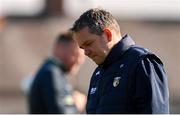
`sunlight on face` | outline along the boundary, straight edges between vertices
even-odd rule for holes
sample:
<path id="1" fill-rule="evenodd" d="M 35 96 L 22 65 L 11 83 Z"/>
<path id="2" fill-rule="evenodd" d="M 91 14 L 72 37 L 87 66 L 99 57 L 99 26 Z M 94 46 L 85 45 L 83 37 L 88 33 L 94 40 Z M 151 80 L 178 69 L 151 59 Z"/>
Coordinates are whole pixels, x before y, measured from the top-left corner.
<path id="1" fill-rule="evenodd" d="M 89 28 L 87 27 L 86 27 L 81 30 L 75 33 L 74 32 L 74 37 L 76 41 L 77 41 L 80 48 L 84 49 L 84 51 L 85 55 L 92 59 L 95 63 L 99 65 L 99 64 L 103 63 L 107 55 L 107 42 L 106 38 L 102 35 L 101 36 L 99 35 L 93 34 L 89 32 Z"/>

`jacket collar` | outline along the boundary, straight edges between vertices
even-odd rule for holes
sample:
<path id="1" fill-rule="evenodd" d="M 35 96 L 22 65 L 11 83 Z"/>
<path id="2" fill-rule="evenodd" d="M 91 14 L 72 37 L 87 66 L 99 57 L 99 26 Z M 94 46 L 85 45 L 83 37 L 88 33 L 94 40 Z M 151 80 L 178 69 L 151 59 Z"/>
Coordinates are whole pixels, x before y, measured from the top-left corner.
<path id="1" fill-rule="evenodd" d="M 127 34 L 112 48 L 105 60 L 101 65 L 98 65 L 104 68 L 105 66 L 105 68 L 107 67 L 114 62 L 115 62 L 130 48 L 130 46 L 135 45 L 135 43 L 131 37 Z"/>

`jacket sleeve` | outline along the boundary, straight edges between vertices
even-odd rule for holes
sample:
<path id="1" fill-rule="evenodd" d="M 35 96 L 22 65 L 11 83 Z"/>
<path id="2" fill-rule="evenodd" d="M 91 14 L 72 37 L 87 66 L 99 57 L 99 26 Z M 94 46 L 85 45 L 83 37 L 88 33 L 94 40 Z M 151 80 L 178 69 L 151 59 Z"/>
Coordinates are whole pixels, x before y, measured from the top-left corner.
<path id="1" fill-rule="evenodd" d="M 142 59 L 136 69 L 136 74 L 135 87 L 134 104 L 138 113 L 144 113 L 163 114 L 168 114 L 169 112 L 169 94 L 168 87 L 167 76 L 164 70 L 163 65 L 159 58 L 158 58 L 154 55 L 149 55 Z"/>
<path id="2" fill-rule="evenodd" d="M 50 70 L 46 70 L 43 74 L 45 74 L 42 76 L 44 76 L 42 81 L 44 81 L 40 84 L 42 84 L 42 91 L 43 99 L 47 108 L 48 113 L 52 113 L 50 114 L 54 113 L 58 114 L 59 113 L 63 113 L 62 110 L 62 108 L 58 106 L 56 99 L 55 89 L 54 88 L 52 76 L 52 72 Z"/>

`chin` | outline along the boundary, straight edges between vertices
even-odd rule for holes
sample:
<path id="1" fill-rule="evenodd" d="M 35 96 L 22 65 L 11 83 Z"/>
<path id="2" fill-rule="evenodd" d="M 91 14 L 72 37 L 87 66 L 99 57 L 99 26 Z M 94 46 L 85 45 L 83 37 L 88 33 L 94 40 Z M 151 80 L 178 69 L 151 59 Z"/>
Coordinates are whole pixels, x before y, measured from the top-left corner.
<path id="1" fill-rule="evenodd" d="M 91 58 L 93 62 L 94 62 L 98 65 L 102 64 L 102 61 L 97 59 L 100 59 L 96 57 L 93 58 Z"/>
<path id="2" fill-rule="evenodd" d="M 98 61 L 92 60 L 98 65 L 99 65 L 103 63 Z"/>

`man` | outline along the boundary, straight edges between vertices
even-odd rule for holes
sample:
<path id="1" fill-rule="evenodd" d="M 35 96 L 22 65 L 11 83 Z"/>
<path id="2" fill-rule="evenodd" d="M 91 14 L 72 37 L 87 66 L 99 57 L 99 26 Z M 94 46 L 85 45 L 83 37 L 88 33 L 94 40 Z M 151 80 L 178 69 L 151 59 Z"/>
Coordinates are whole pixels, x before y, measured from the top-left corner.
<path id="1" fill-rule="evenodd" d="M 117 22 L 113 16 L 108 12 L 102 9 L 95 8 L 87 11 L 80 16 L 75 22 L 72 28 L 74 36 L 78 43 L 80 48 L 84 49 L 86 55 L 92 59 L 98 66 L 94 72 L 91 79 L 89 89 L 86 110 L 88 114 L 93 113 L 145 113 L 152 114 L 156 113 L 160 114 L 165 113 L 169 113 L 169 97 L 168 90 L 167 77 L 160 59 L 151 52 L 143 48 L 136 45 L 133 40 L 128 34 L 122 37 L 119 26 Z"/>
<path id="2" fill-rule="evenodd" d="M 71 87 L 67 82 L 65 77 L 67 73 L 72 73 L 76 72 L 79 66 L 83 61 L 84 60 L 82 51 L 78 46 L 78 45 L 72 38 L 72 33 L 70 32 L 66 32 L 59 35 L 54 45 L 53 50 L 53 56 L 49 57 L 44 63 L 39 70 L 36 75 L 29 93 L 29 111 L 30 113 L 53 114 L 57 114 L 62 113 L 60 114 L 74 113 L 78 113 L 78 111 L 75 105 L 72 95 L 72 91 Z"/>

